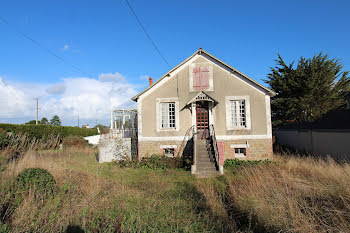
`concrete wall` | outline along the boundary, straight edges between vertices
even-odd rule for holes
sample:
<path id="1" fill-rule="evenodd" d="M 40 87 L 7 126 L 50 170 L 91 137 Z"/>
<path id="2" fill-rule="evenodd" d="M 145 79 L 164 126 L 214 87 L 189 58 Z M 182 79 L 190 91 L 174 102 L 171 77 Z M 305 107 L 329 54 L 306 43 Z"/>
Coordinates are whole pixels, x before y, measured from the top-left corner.
<path id="1" fill-rule="evenodd" d="M 99 147 L 99 152 L 98 159 L 99 163 L 117 161 L 127 159 L 125 158 L 131 159 L 131 139 L 129 138 L 107 138 L 105 139 L 100 139 L 98 149 Z"/>
<path id="2" fill-rule="evenodd" d="M 94 135 L 92 136 L 88 136 L 83 138 L 88 141 L 88 143 L 93 145 L 97 145 L 99 144 L 100 136 L 101 135 Z"/>
<path id="3" fill-rule="evenodd" d="M 334 132 L 326 131 L 308 131 L 286 130 L 278 130 L 275 132 L 276 138 L 278 143 L 294 148 L 301 151 L 305 151 L 312 154 L 323 156 L 329 155 L 337 159 L 341 159 L 345 158 L 350 159 L 350 131 L 332 131 Z"/>

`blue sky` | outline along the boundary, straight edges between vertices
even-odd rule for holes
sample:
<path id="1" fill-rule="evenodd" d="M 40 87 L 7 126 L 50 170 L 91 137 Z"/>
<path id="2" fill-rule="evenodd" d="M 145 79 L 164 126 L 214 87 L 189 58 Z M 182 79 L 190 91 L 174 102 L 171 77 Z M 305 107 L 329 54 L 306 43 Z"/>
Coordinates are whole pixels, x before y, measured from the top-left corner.
<path id="1" fill-rule="evenodd" d="M 78 116 L 90 124 L 108 122 L 110 104 L 114 106 L 125 103 L 129 97 L 147 86 L 146 75 L 157 79 L 169 70 L 168 66 L 163 62 L 141 29 L 124 0 L 86 1 L 31 1 L 3 0 L 0 4 L 0 16 L 7 20 L 11 26 L 7 25 L 0 21 L 0 76 L 3 89 L 0 99 L 16 97 L 15 99 L 39 97 L 42 104 L 41 117 L 56 113 L 63 118 L 65 124 L 74 125 L 74 119 Z M 309 57 L 321 51 L 335 58 L 341 58 L 346 70 L 350 70 L 349 16 L 350 2 L 346 1 L 169 1 L 153 1 L 129 0 L 147 30 L 172 67 L 179 63 L 201 47 L 259 82 L 265 78 L 279 52 L 286 61 L 297 60 L 300 56 Z M 8 102 L 0 101 L 0 122 L 14 122 L 19 123 L 35 117 L 30 101 L 21 108 L 24 103 L 18 100 L 15 108 Z M 33 38 L 46 48 L 63 58 L 67 63 L 62 62 L 17 33 L 15 28 Z M 96 96 L 90 100 L 88 94 L 95 91 L 93 87 L 102 89 L 107 87 L 106 76 L 113 86 L 108 90 L 111 95 L 104 95 L 104 91 L 97 91 Z M 75 70 L 70 64 L 79 67 L 84 73 Z M 105 99 L 106 103 L 103 108 L 98 106 Z M 87 83 L 84 87 L 78 83 Z M 73 105 L 68 101 L 76 101 Z"/>

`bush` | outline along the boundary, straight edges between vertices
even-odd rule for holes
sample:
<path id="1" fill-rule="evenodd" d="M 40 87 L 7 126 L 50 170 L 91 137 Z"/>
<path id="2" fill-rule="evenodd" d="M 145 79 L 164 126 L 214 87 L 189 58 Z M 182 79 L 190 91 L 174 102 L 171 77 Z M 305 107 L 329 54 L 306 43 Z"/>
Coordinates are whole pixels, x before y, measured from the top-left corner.
<path id="1" fill-rule="evenodd" d="M 268 164 L 272 163 L 271 161 L 267 159 L 265 160 L 248 160 L 230 159 L 226 159 L 224 165 L 225 168 L 236 168 L 244 166 L 255 166 L 261 164 Z"/>
<path id="2" fill-rule="evenodd" d="M 162 156 L 157 155 L 153 155 L 151 156 L 142 158 L 140 161 L 124 160 L 116 162 L 117 165 L 122 168 L 142 168 L 156 170 L 162 170 L 170 168 L 182 168 L 187 169 L 188 163 L 181 158 L 173 158 Z"/>
<path id="3" fill-rule="evenodd" d="M 17 177 L 17 180 L 16 185 L 18 189 L 18 191 L 30 191 L 28 190 L 32 188 L 34 189 L 36 193 L 45 194 L 51 194 L 54 192 L 55 188 L 56 182 L 53 176 L 47 170 L 39 168 L 28 168 L 21 171 Z"/>
<path id="4" fill-rule="evenodd" d="M 162 156 L 153 155 L 150 157 L 142 158 L 142 159 L 139 164 L 138 167 L 142 168 L 153 169 L 153 170 L 164 169 L 170 168 L 170 163 L 174 163 L 176 162 L 174 159 Z"/>
<path id="5" fill-rule="evenodd" d="M 37 139 L 46 138 L 52 135 L 60 135 L 61 139 L 69 136 L 80 136 L 84 137 L 89 136 L 96 135 L 98 134 L 97 129 L 92 129 L 64 126 L 40 125 L 29 125 L 5 124 L 1 124 L 0 122 L 0 128 L 1 128 L 7 132 L 11 132 L 14 134 L 24 134 L 28 135 L 28 137 Z"/>
<path id="6" fill-rule="evenodd" d="M 81 148 L 87 145 L 88 144 L 86 140 L 83 137 L 79 136 L 69 136 L 65 138 L 63 138 L 62 143 L 64 148 L 69 147 L 76 147 Z"/>
<path id="7" fill-rule="evenodd" d="M 4 148 L 8 145 L 9 141 L 8 136 L 7 138 L 7 134 L 1 127 L 0 130 L 0 150 Z"/>

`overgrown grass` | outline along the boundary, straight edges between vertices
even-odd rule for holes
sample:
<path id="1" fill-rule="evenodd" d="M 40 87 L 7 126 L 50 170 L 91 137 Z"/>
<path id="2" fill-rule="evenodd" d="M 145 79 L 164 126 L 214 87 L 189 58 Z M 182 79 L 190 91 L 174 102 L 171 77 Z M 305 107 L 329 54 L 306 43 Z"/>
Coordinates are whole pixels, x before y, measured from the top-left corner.
<path id="1" fill-rule="evenodd" d="M 232 170 L 227 170 L 226 176 L 209 179 L 198 179 L 185 170 L 166 168 L 157 170 L 146 168 L 120 167 L 115 164 L 98 164 L 95 159 L 96 149 L 91 147 L 72 147 L 62 150 L 55 150 L 36 152 L 30 150 L 18 159 L 4 164 L 4 169 L 0 174 L 0 231 L 19 232 L 75 232 L 83 230 L 87 232 L 215 232 L 282 232 L 350 232 L 350 168 L 348 164 L 339 165 L 330 160 L 326 161 L 314 159 L 276 156 L 277 163 L 265 163 L 254 166 L 242 166 Z M 13 189 L 18 174 L 26 168 L 33 167 L 46 169 L 54 176 L 58 189 L 53 196 L 38 199 L 32 190 L 15 199 Z"/>

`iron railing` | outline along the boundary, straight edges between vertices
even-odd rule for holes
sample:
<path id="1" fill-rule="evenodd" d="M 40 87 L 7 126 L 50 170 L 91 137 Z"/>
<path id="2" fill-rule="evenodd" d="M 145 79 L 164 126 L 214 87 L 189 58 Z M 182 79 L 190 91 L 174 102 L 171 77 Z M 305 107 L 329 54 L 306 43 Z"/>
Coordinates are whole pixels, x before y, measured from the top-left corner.
<path id="1" fill-rule="evenodd" d="M 182 153 L 187 142 L 189 140 L 194 136 L 194 131 L 195 127 L 194 125 L 187 130 L 181 145 L 179 149 L 177 151 L 177 157 L 180 157 L 181 152 Z"/>
<path id="2" fill-rule="evenodd" d="M 207 138 L 207 149 L 210 154 L 211 154 L 212 158 L 215 162 L 216 163 L 216 167 L 219 168 L 219 153 L 216 138 L 214 126 L 215 125 L 211 124 L 208 130 L 209 134 Z M 213 151 L 211 149 L 212 147 Z"/>

